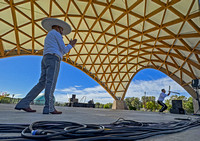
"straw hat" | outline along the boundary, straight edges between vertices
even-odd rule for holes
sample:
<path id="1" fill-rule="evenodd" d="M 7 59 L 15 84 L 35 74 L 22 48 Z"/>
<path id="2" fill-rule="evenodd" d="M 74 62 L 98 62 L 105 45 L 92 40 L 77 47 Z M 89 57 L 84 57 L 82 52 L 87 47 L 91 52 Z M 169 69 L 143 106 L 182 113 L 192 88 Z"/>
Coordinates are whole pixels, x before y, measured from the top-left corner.
<path id="1" fill-rule="evenodd" d="M 46 18 L 44 19 L 43 19 L 41 23 L 44 29 L 48 31 L 51 31 L 52 30 L 52 26 L 55 25 L 57 25 L 63 28 L 63 35 L 67 35 L 67 34 L 71 33 L 72 30 L 70 25 L 64 21 L 60 20 L 61 19 L 51 18 Z"/>

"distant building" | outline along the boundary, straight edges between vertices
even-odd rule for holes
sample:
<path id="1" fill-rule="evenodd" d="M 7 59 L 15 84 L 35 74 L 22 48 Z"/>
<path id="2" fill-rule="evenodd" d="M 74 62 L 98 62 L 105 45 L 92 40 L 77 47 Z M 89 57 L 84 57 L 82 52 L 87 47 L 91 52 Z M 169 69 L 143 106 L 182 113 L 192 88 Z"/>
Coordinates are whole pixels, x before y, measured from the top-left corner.
<path id="1" fill-rule="evenodd" d="M 40 94 L 35 98 L 33 103 L 36 105 L 44 105 L 45 103 L 45 98 L 44 93 L 42 94 Z M 54 96 L 54 100 L 55 102 L 55 98 Z"/>
<path id="2" fill-rule="evenodd" d="M 69 104 L 68 102 L 67 106 L 72 107 L 84 107 L 91 108 L 95 108 L 95 105 L 93 100 L 88 101 L 88 103 L 79 103 L 77 98 L 76 97 L 75 93 L 74 95 L 73 93 L 72 98 L 69 98 Z"/>

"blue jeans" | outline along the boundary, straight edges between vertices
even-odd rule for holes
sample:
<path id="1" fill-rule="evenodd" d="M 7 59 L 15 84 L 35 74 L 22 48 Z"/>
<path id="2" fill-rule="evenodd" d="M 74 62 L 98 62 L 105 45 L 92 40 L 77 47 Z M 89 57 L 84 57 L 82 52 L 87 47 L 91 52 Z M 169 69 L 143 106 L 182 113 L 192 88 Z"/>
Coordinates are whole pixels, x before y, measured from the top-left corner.
<path id="1" fill-rule="evenodd" d="M 41 64 L 41 75 L 39 81 L 30 91 L 16 106 L 18 108 L 27 108 L 29 107 L 31 102 L 38 96 L 43 89 L 45 89 L 45 105 L 43 111 L 43 113 L 47 113 L 52 112 L 55 110 L 54 103 L 53 95 L 57 81 L 58 73 L 59 75 L 60 64 L 60 60 L 57 56 L 49 54 L 45 54 L 47 55 L 44 55 Z"/>

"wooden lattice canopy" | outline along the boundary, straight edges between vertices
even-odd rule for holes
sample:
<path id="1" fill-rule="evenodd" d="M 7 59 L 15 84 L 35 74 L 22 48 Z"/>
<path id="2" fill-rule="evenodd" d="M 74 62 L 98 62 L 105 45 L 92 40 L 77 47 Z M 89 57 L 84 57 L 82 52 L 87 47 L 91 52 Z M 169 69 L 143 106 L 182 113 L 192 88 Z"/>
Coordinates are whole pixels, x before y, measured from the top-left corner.
<path id="1" fill-rule="evenodd" d="M 115 100 L 119 97 L 124 98 L 130 83 L 136 73 L 145 68 L 153 68 L 162 71 L 173 79 L 190 93 L 195 98 L 195 94 L 190 85 L 192 80 L 200 77 L 200 13 L 198 0 L 97 0 L 6 0 L 0 0 L 0 58 L 23 55 L 42 55 L 43 49 L 44 39 L 47 33 L 41 26 L 41 20 L 46 17 L 53 17 L 61 19 L 69 23 L 73 29 L 70 35 L 63 38 L 66 45 L 72 37 L 72 39 L 77 38 L 79 43 L 64 57 L 63 61 L 70 64 L 84 72 L 105 88 L 108 92 Z"/>

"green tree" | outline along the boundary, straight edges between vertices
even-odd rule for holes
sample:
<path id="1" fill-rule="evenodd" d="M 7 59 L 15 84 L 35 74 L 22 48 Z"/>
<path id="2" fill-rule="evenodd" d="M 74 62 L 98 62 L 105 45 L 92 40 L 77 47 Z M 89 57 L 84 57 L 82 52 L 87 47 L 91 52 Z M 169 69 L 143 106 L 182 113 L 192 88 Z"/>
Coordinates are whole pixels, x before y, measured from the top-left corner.
<path id="1" fill-rule="evenodd" d="M 172 99 L 171 98 L 166 100 L 165 101 L 166 106 L 167 104 L 168 110 L 167 108 L 168 112 L 172 107 Z M 161 110 L 161 105 L 160 108 Z"/>
<path id="2" fill-rule="evenodd" d="M 159 110 L 163 107 L 161 105 L 156 102 L 155 105 L 155 110 Z"/>
<path id="3" fill-rule="evenodd" d="M 133 109 L 138 110 L 140 110 L 141 106 L 141 102 L 139 98 L 137 97 L 136 97 L 132 100 L 131 105 L 133 108 Z"/>
<path id="4" fill-rule="evenodd" d="M 184 109 L 185 109 L 187 113 L 194 113 L 193 103 L 193 99 L 194 98 L 190 97 L 183 103 Z M 195 112 L 196 112 L 196 111 L 195 110 Z"/>
<path id="5" fill-rule="evenodd" d="M 146 109 L 148 110 L 155 111 L 157 107 L 155 103 L 155 97 L 153 96 L 142 96 L 141 100 L 142 98 L 142 105 L 144 106 L 141 106 L 145 108 L 145 104 L 146 105 Z M 148 102 L 148 107 L 147 105 Z"/>
<path id="6" fill-rule="evenodd" d="M 0 103 L 11 103 L 11 98 L 8 96 L 11 95 L 6 93 L 2 95 L 0 95 Z"/>
<path id="7" fill-rule="evenodd" d="M 128 97 L 130 98 L 126 98 L 125 100 L 127 107 L 128 105 L 129 110 L 133 110 L 134 109 L 131 103 L 134 99 L 134 97 Z"/>
<path id="8" fill-rule="evenodd" d="M 112 103 L 108 103 L 104 105 L 104 109 L 111 109 L 112 107 Z"/>
<path id="9" fill-rule="evenodd" d="M 99 107 L 100 108 L 104 108 L 104 104 L 100 104 Z"/>
<path id="10" fill-rule="evenodd" d="M 142 96 L 141 98 L 143 107 L 144 109 L 147 101 L 147 100 L 146 96 Z"/>
<path id="11" fill-rule="evenodd" d="M 95 103 L 95 108 L 100 108 L 100 103 L 98 102 Z"/>
<path id="12" fill-rule="evenodd" d="M 154 111 L 157 109 L 157 106 L 155 101 L 148 101 L 146 104 L 146 106 L 147 110 Z"/>
<path id="13" fill-rule="evenodd" d="M 147 103 L 146 101 L 146 109 L 152 111 L 153 109 L 153 102 L 152 101 L 148 101 Z"/>

